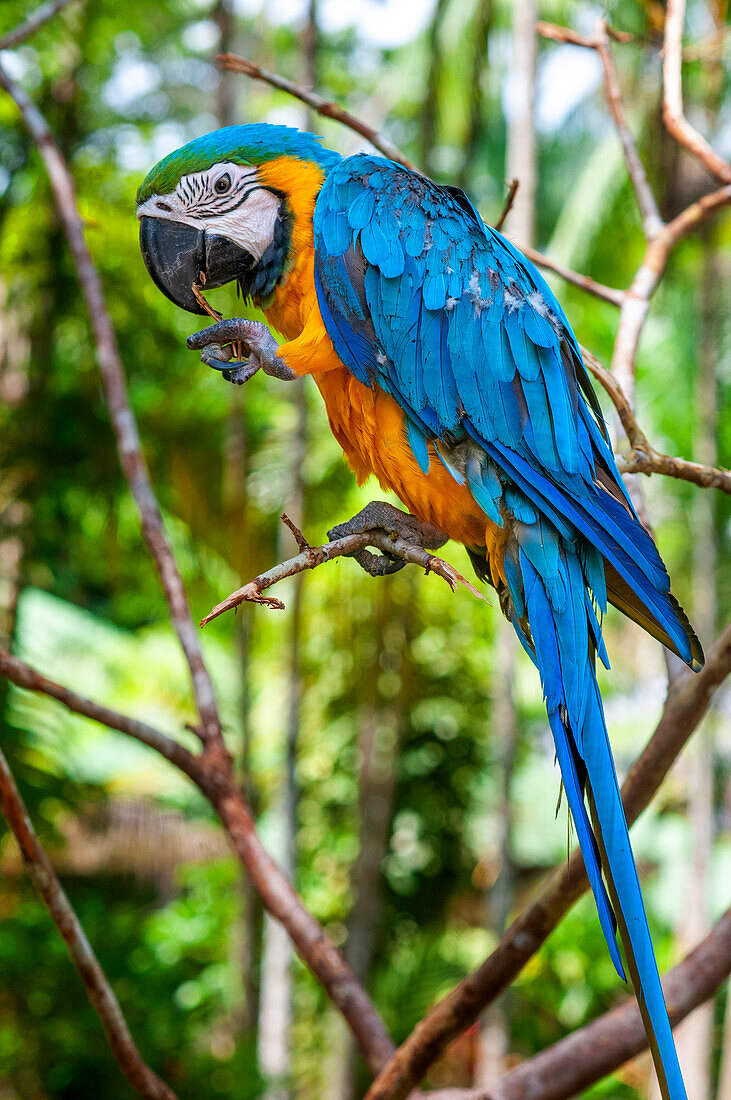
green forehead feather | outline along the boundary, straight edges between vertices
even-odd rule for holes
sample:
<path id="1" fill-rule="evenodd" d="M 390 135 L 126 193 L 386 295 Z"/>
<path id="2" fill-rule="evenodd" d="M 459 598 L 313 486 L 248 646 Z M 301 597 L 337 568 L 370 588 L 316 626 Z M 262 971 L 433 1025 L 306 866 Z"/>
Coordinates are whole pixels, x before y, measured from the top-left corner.
<path id="1" fill-rule="evenodd" d="M 203 171 L 222 161 L 257 166 L 280 156 L 292 156 L 315 163 L 327 171 L 340 159 L 338 154 L 323 147 L 316 136 L 289 127 L 264 124 L 253 124 L 226 127 L 207 134 L 190 142 L 168 155 L 151 170 L 138 190 L 137 203 L 143 203 L 153 195 L 169 194 L 174 190 L 182 177 L 191 173 Z"/>

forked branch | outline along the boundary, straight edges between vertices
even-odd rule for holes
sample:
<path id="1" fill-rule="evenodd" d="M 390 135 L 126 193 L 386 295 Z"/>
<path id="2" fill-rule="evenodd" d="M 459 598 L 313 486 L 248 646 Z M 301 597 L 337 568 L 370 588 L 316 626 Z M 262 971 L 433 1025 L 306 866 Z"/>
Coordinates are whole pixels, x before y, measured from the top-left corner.
<path id="1" fill-rule="evenodd" d="M 703 465 L 656 451 L 639 425 L 627 398 L 615 376 L 587 349 L 582 346 L 581 351 L 586 366 L 607 392 L 618 414 L 631 448 L 630 453 L 617 458 L 619 468 L 622 473 L 659 473 L 693 483 L 704 488 L 716 488 L 731 495 L 731 470 Z"/>
<path id="2" fill-rule="evenodd" d="M 703 164 L 710 173 L 725 183 L 731 183 L 731 166 L 717 153 L 703 136 L 689 123 L 684 114 L 682 88 L 682 39 L 685 11 L 685 0 L 667 0 L 665 22 L 663 61 L 663 117 L 666 128 L 676 140 Z"/>
<path id="3" fill-rule="evenodd" d="M 495 1086 L 487 1088 L 442 1090 L 421 1094 L 420 1100 L 534 1100 L 567 1100 L 580 1094 L 647 1048 L 647 1039 L 643 1022 L 635 999 L 629 997 L 622 1004 L 528 1059 L 501 1079 Z M 731 971 L 731 909 L 728 909 L 705 938 L 684 960 L 665 975 L 663 986 L 671 1023 L 673 1027 L 716 993 Z"/>
<path id="4" fill-rule="evenodd" d="M 298 530 L 298 543 L 305 544 L 299 555 L 275 566 L 235 591 L 213 608 L 200 622 L 204 626 L 225 612 L 236 608 L 246 602 L 261 604 L 279 610 L 285 608 L 282 600 L 263 594 L 275 584 L 287 578 L 318 567 L 336 558 L 349 555 L 368 547 L 373 547 L 393 557 L 399 558 L 408 564 L 414 564 L 443 578 L 454 592 L 460 584 L 478 599 L 485 600 L 484 596 L 450 564 L 426 550 L 390 533 L 383 529 L 375 528 L 367 532 L 349 535 L 317 547 L 308 546 Z M 290 520 L 287 525 L 293 527 Z"/>

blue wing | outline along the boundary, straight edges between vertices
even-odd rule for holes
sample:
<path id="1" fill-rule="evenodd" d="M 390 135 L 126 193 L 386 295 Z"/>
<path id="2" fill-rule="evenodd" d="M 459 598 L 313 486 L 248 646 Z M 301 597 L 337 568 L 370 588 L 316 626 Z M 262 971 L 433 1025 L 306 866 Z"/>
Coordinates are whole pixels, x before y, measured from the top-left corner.
<path id="1" fill-rule="evenodd" d="M 338 353 L 353 374 L 367 386 L 378 384 L 396 399 L 408 417 L 410 442 L 418 460 L 423 463 L 427 440 L 474 439 L 482 453 L 468 472 L 469 484 L 477 501 L 495 521 L 503 482 L 510 481 L 560 532 L 582 535 L 602 554 L 610 599 L 691 665 L 700 666 L 703 658 L 686 618 L 669 592 L 669 578 L 651 537 L 638 521 L 614 461 L 598 406 L 573 333 L 560 305 L 539 272 L 503 236 L 485 224 L 462 191 L 443 187 L 381 158 L 358 155 L 342 161 L 325 180 L 315 208 L 316 284 L 323 321 Z M 596 597 L 603 611 L 605 588 L 601 579 Z M 497 495 L 490 498 L 490 478 Z"/>
<path id="2" fill-rule="evenodd" d="M 638 521 L 618 471 L 577 344 L 561 307 L 536 269 L 496 231 L 485 225 L 463 192 L 442 187 L 382 159 L 360 155 L 341 162 L 326 179 L 315 208 L 315 281 L 323 321 L 340 358 L 362 384 L 384 388 L 405 411 L 408 441 L 421 470 L 429 472 L 429 441 L 457 482 L 466 483 L 488 519 L 511 528 L 504 564 L 513 623 L 523 644 L 539 670 L 563 780 L 605 936 L 618 971 L 624 976 L 615 936 L 617 919 L 664 1095 L 674 1100 L 685 1098 L 625 822 L 594 669 L 595 652 L 607 663 L 599 621 L 608 597 L 694 667 L 702 663 L 701 647 L 671 594 L 667 574 L 652 539 Z"/>

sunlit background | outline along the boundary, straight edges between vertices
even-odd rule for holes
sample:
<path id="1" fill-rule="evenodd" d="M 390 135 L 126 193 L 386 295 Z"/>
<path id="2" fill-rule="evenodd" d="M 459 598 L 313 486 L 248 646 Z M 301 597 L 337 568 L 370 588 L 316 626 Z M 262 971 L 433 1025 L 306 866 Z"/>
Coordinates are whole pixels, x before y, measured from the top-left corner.
<path id="1" fill-rule="evenodd" d="M 265 85 L 217 72 L 213 55 L 224 47 L 338 100 L 383 132 L 436 179 L 466 187 L 488 222 L 498 217 L 506 193 L 505 133 L 513 108 L 511 6 L 506 0 L 235 0 L 86 0 L 2 60 L 43 109 L 73 168 L 88 238 L 105 283 L 151 471 L 197 619 L 237 585 L 297 551 L 280 511 L 297 516 L 312 543 L 380 493 L 376 484 L 357 489 L 329 432 L 314 385 L 294 392 L 266 376 L 234 391 L 184 347 L 197 320 L 172 307 L 150 283 L 139 255 L 133 195 L 143 175 L 163 154 L 226 121 L 264 121 L 312 127 L 343 154 L 366 148 L 361 138 Z M 364 977 L 396 1041 L 493 947 L 506 917 L 526 902 L 571 841 L 537 676 L 522 655 L 513 656 L 497 609 L 412 568 L 375 581 L 344 558 L 278 590 L 288 610 L 247 609 L 214 622 L 201 635 L 231 746 L 268 848 L 285 863 L 295 851 L 294 879 L 305 901 Z M 148 1061 L 186 1098 L 345 1100 L 363 1094 L 366 1077 L 323 993 L 260 910 L 206 804 L 183 777 L 142 746 L 0 681 L 0 737 L 34 818 Z M 0 96 L 0 642 L 58 681 L 175 734 L 194 718 L 187 675 L 117 458 L 84 310 L 43 171 L 9 99 Z M 626 286 L 642 258 L 643 234 L 593 52 L 542 41 L 538 46 L 536 247 L 612 286 Z M 9 836 L 0 845 L 0 1099 L 120 1098 L 129 1096 L 57 932 L 35 898 Z M 728 461 L 731 336 L 727 311 L 731 220 L 726 213 L 679 247 L 652 307 L 638 362 L 638 418 L 657 449 L 693 458 L 705 447 Z M 731 876 L 731 700 L 723 695 L 633 834 L 662 970 L 688 951 L 688 897 L 708 925 L 728 905 Z M 470 1085 L 538 1051 L 622 999 L 590 898 L 582 899 L 482 1025 L 473 1027 L 430 1072 L 431 1085 Z M 729 616 L 729 498 L 658 477 L 642 480 L 649 514 L 678 595 L 708 644 Z M 662 9 L 654 0 L 609 2 L 611 22 L 637 39 L 614 49 L 631 119 L 664 215 L 673 215 L 710 185 L 662 131 L 659 104 Z M 613 669 L 600 678 L 619 771 L 623 774 L 654 728 L 665 693 L 665 664 L 658 644 L 611 611 L 605 628 Z M 686 98 L 719 151 L 731 152 L 727 39 L 697 50 L 686 65 Z M 583 344 L 608 361 L 618 316 L 614 307 L 555 280 L 555 288 Z M 720 1095 L 725 998 L 717 997 L 703 1049 L 707 1100 Z M 634 1100 L 648 1095 L 649 1062 L 641 1058 L 585 1095 Z M 690 43 L 707 43 L 725 20 L 725 4 L 692 0 L 686 31 Z M 540 4 L 540 16 L 591 33 L 601 7 L 569 1 Z M 24 16 L 25 0 L 4 0 L 0 32 Z M 244 308 L 224 289 L 210 298 L 229 317 Z M 466 556 L 454 547 L 447 556 L 467 573 Z"/>

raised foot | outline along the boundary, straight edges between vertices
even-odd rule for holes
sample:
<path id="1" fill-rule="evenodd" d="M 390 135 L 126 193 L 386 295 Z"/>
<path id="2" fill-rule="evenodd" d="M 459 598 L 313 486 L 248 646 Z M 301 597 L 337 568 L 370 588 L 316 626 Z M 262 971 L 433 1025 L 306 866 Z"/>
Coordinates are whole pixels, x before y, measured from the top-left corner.
<path id="1" fill-rule="evenodd" d="M 376 529 L 385 530 L 390 537 L 402 539 L 425 550 L 435 550 L 449 541 L 446 535 L 431 524 L 425 523 L 385 502 L 375 501 L 370 503 L 351 519 L 334 527 L 327 532 L 331 542 L 349 535 L 364 533 Z M 390 556 L 386 553 L 377 555 L 365 549 L 350 554 L 369 575 L 376 577 L 388 575 L 398 571 L 406 564 L 402 559 Z"/>
<path id="2" fill-rule="evenodd" d="M 296 375 L 278 355 L 278 345 L 264 323 L 242 318 L 230 318 L 218 322 L 190 336 L 186 342 L 189 349 L 201 351 L 200 359 L 212 368 L 221 372 L 225 380 L 240 385 L 249 380 L 260 369 L 271 376 L 287 381 L 295 380 Z M 235 343 L 239 345 L 239 355 L 247 357 L 241 361 L 232 361 Z"/>

